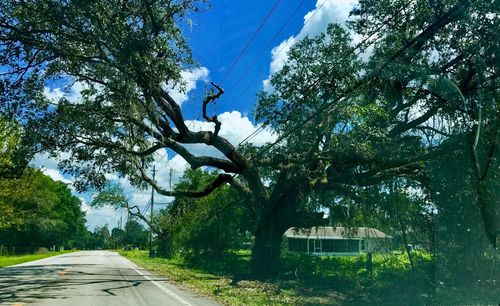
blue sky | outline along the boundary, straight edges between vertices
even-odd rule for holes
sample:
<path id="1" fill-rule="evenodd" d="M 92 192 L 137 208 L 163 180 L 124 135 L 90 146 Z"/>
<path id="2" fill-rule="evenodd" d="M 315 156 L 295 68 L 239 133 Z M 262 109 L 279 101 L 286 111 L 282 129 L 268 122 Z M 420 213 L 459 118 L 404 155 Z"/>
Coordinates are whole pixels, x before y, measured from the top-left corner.
<path id="1" fill-rule="evenodd" d="M 186 83 L 186 91 L 171 90 L 171 94 L 180 104 L 189 127 L 194 130 L 203 129 L 210 129 L 211 125 L 200 120 L 203 90 L 209 80 L 221 85 L 226 91 L 215 107 L 209 107 L 209 112 L 217 113 L 223 125 L 220 134 L 235 145 L 258 128 L 259 124 L 254 122 L 252 113 L 255 105 L 256 93 L 260 90 L 271 90 L 267 80 L 271 74 L 279 70 L 287 58 L 287 49 L 306 35 L 314 36 L 324 31 L 330 22 L 344 23 L 357 0 L 282 0 L 233 68 L 230 68 L 271 8 L 278 1 L 246 0 L 235 1 L 223 0 L 213 0 L 211 9 L 204 13 L 188 15 L 191 21 L 185 25 L 185 33 L 199 67 L 181 73 Z M 165 151 L 156 155 L 157 180 L 159 184 L 168 187 L 170 169 L 173 169 L 173 182 L 177 182 L 188 164 L 179 156 L 171 156 Z M 117 225 L 121 213 L 107 207 L 99 209 L 88 207 L 92 194 L 77 194 L 82 199 L 83 207 L 87 214 L 88 227 L 91 229 L 106 224 L 111 228 Z M 122 185 L 130 202 L 143 208 L 148 202 L 151 193 L 146 190 L 136 190 L 126 180 L 115 175 L 109 175 L 108 179 Z M 41 167 L 46 174 L 54 178 L 71 184 L 72 178 L 62 174 L 57 168 L 57 160 L 41 155 L 34 160 L 34 165 Z M 57 84 L 49 84 L 45 89 L 45 95 L 50 98 L 57 99 L 64 95 L 71 100 L 77 100 L 84 85 L 77 83 L 66 91 Z M 277 138 L 270 129 L 266 129 L 251 141 L 257 146 Z M 200 145 L 192 145 L 188 147 L 196 154 L 216 154 L 210 148 Z M 157 196 L 157 202 L 166 203 L 173 199 Z"/>
<path id="2" fill-rule="evenodd" d="M 186 30 L 196 60 L 210 71 L 210 79 L 219 84 L 260 24 L 263 19 L 274 5 L 275 1 L 232 1 L 224 0 L 213 2 L 212 9 L 207 12 L 194 16 L 192 30 Z M 245 114 L 251 114 L 255 103 L 255 93 L 262 88 L 262 80 L 266 79 L 269 73 L 269 64 L 271 60 L 271 49 L 287 38 L 299 32 L 302 27 L 305 14 L 315 8 L 315 2 L 310 0 L 283 0 L 279 4 L 243 55 L 222 84 L 226 92 L 215 110 L 222 112 L 236 109 Z M 281 31 L 279 31 L 293 13 L 295 14 Z M 255 62 L 253 68 L 249 70 L 250 65 Z M 188 115 L 192 114 L 191 110 L 186 110 Z"/>

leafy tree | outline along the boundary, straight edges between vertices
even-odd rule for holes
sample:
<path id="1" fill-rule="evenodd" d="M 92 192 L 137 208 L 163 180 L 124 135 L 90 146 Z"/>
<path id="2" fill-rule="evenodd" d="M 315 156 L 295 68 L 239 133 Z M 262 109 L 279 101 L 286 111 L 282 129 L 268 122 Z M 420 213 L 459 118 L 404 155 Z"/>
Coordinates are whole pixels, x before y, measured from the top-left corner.
<path id="1" fill-rule="evenodd" d="M 112 244 L 115 249 L 118 249 L 119 247 L 123 247 L 123 242 L 125 234 L 125 232 L 123 229 L 116 227 L 111 230 L 111 236 Z"/>
<path id="2" fill-rule="evenodd" d="M 107 223 L 106 225 L 99 227 L 99 226 L 95 228 L 91 235 L 91 238 L 90 247 L 94 249 L 106 249 L 111 248 L 113 247 L 111 237 L 111 235 Z"/>
<path id="3" fill-rule="evenodd" d="M 437 209 L 436 252 L 437 263 L 436 270 L 436 279 L 450 286 L 469 286 L 478 280 L 493 280 L 497 279 L 500 256 L 488 240 L 488 235 L 484 235 L 484 222 L 482 209 L 478 197 L 486 197 L 483 201 L 488 204 L 499 203 L 500 199 L 500 172 L 498 166 L 500 152 L 496 149 L 492 164 L 481 185 L 482 190 L 478 192 L 475 178 L 474 161 L 470 154 L 472 149 L 467 138 L 472 135 L 462 135 L 462 141 L 458 144 L 445 143 L 449 149 L 448 154 L 439 157 L 429 165 L 432 185 L 433 197 Z M 492 222 L 498 222 L 500 215 L 500 207 L 491 205 L 486 216 Z M 489 148 L 483 142 L 481 150 Z"/>
<path id="4" fill-rule="evenodd" d="M 54 181 L 49 177 L 34 169 L 27 169 L 21 178 L 0 180 L 0 205 L 2 212 L 0 219 L 0 238 L 1 244 L 12 246 L 35 247 L 43 246 L 50 247 L 54 245 L 72 247 L 76 240 L 81 240 L 86 231 L 84 214 L 81 210 L 81 203 L 79 199 L 71 194 L 71 190 L 64 183 Z"/>
<path id="5" fill-rule="evenodd" d="M 171 249 L 160 249 L 160 253 L 166 254 L 177 252 L 197 259 L 200 255 L 213 256 L 218 256 L 228 249 L 241 247 L 244 240 L 248 222 L 246 208 L 242 205 L 242 201 L 236 191 L 227 187 L 222 187 L 205 197 L 197 199 L 187 197 L 177 197 L 169 207 L 163 210 L 158 218 L 158 223 L 163 233 L 159 237 L 159 246 L 165 248 L 170 247 Z M 200 170 L 187 170 L 174 189 L 181 190 L 199 189 L 215 179 L 217 173 L 210 173 Z"/>
<path id="6" fill-rule="evenodd" d="M 275 93 L 260 95 L 256 113 L 259 119 L 272 126 L 287 143 L 259 150 L 250 147 L 236 148 L 218 134 L 221 124 L 216 116 L 207 116 L 206 107 L 224 92 L 219 87 L 202 102 L 203 119 L 214 124 L 213 130 L 193 132 L 186 126 L 180 108 L 168 92 L 174 86 L 182 86 L 180 71 L 194 66 L 180 26 L 185 15 L 200 9 L 200 3 L 195 1 L 98 0 L 89 2 L 40 0 L 23 1 L 7 0 L 0 3 L 0 61 L 9 73 L 3 82 L 21 81 L 21 91 L 34 97 L 29 100 L 42 109 L 49 103 L 41 94 L 41 84 L 54 78 L 64 78 L 69 83 L 80 82 L 85 89 L 77 103 L 65 97 L 52 107 L 45 118 L 45 147 L 72 153 L 60 166 L 80 179 L 76 186 L 79 190 L 103 186 L 106 173 L 118 172 L 138 186 L 152 185 L 158 193 L 169 196 L 204 197 L 225 184 L 230 183 L 244 197 L 255 239 L 252 258 L 254 272 L 263 277 L 279 274 L 282 233 L 290 226 L 311 226 L 325 223 L 317 200 L 326 190 L 342 195 L 355 193 L 357 188 L 378 184 L 397 176 L 425 184 L 427 179 L 422 162 L 441 152 L 438 145 L 452 133 L 476 130 L 483 126 L 491 126 L 498 116 L 497 93 L 494 88 L 497 45 L 497 19 L 488 17 L 494 10 L 494 3 L 464 1 L 417 1 L 410 4 L 399 0 L 361 1 L 354 13 L 357 17 L 351 28 L 364 39 L 373 42 L 373 54 L 363 63 L 356 54 L 357 50 L 366 50 L 368 43 L 354 48 L 346 31 L 334 24 L 319 38 L 308 38 L 290 50 L 288 63 L 272 79 Z M 149 177 L 146 170 L 156 151 L 168 148 L 181 156 L 194 168 L 210 167 L 222 170 L 209 184 L 198 190 L 166 190 Z M 225 157 L 194 156 L 185 145 L 196 143 L 212 146 Z M 485 226 L 491 241 L 495 241 L 494 224 Z M 487 201 L 479 201 L 485 216 L 489 210 Z M 440 126 L 428 125 L 429 119 L 447 123 Z M 482 161 L 482 153 L 474 151 L 478 162 Z M 426 137 L 433 137 L 434 141 L 421 141 Z M 437 61 L 430 55 L 439 53 Z"/>
<path id="7" fill-rule="evenodd" d="M 29 144 L 29 140 L 26 134 L 18 123 L 14 121 L 5 119 L 0 116 L 0 179 L 5 178 L 12 178 L 19 177 L 27 166 L 33 154 L 33 147 Z"/>
<path id="8" fill-rule="evenodd" d="M 6 172 L 4 170 L 12 165 L 13 153 L 17 145 L 19 140 L 19 136 L 16 129 L 10 124 L 4 120 L 0 120 L 0 138 L 2 142 L 0 144 L 0 173 Z"/>
<path id="9" fill-rule="evenodd" d="M 124 236 L 122 242 L 125 245 L 133 247 L 142 248 L 146 248 L 149 240 L 149 236 L 148 232 L 141 223 L 130 218 L 125 225 Z"/>

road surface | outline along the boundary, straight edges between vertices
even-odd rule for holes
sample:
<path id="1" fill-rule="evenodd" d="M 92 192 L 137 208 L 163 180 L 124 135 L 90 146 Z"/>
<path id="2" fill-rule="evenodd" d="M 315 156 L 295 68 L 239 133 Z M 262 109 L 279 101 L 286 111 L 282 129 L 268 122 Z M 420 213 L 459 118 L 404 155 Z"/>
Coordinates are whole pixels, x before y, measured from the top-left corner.
<path id="1" fill-rule="evenodd" d="M 201 305 L 214 306 L 218 304 L 205 298 L 197 296 L 184 289 L 168 284 L 165 280 L 153 275 L 148 271 L 140 268 L 127 259 L 113 252 L 107 251 L 83 251 L 51 257 L 14 266 L 0 269 L 0 305 L 68 305 L 72 306 L 127 305 L 148 305 L 197 306 Z"/>

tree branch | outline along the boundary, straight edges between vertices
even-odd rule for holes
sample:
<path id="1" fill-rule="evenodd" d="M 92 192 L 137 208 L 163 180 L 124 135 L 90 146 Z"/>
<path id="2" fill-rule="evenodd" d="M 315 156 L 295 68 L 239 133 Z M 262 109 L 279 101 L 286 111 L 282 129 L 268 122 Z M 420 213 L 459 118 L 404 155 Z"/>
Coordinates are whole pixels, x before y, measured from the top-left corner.
<path id="1" fill-rule="evenodd" d="M 174 141 L 170 141 L 167 146 L 174 151 L 184 158 L 190 165 L 192 169 L 196 169 L 205 166 L 213 167 L 218 168 L 226 172 L 237 173 L 241 173 L 241 168 L 236 165 L 232 162 L 228 160 L 213 157 L 205 156 L 201 156 L 199 157 L 192 154 L 185 147 Z"/>
<path id="2" fill-rule="evenodd" d="M 212 183 L 211 183 L 202 190 L 198 191 L 178 190 L 174 191 L 170 191 L 165 189 L 160 186 L 152 179 L 148 176 L 144 168 L 137 164 L 136 166 L 140 172 L 142 179 L 149 184 L 160 194 L 166 196 L 176 197 L 181 196 L 195 198 L 200 198 L 206 196 L 210 194 L 218 188 L 226 183 L 230 183 L 232 179 L 232 176 L 227 174 L 219 174 Z"/>
<path id="3" fill-rule="evenodd" d="M 215 127 L 214 134 L 215 138 L 217 136 L 219 132 L 221 127 L 221 123 L 218 119 L 216 115 L 209 117 L 207 114 L 207 106 L 209 103 L 214 101 L 220 97 L 224 92 L 224 90 L 213 82 L 211 82 L 211 85 L 215 87 L 218 91 L 216 94 L 211 94 L 204 98 L 203 103 L 202 109 L 203 113 L 203 118 L 208 122 L 210 122 L 215 123 Z"/>

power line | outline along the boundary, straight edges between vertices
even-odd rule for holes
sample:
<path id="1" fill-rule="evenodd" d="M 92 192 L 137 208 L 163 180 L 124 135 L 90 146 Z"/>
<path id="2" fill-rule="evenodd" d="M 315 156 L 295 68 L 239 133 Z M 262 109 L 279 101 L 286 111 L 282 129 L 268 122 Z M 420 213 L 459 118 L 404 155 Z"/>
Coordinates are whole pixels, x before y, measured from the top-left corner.
<path id="1" fill-rule="evenodd" d="M 308 24 L 320 9 L 325 5 L 328 0 L 325 0 L 321 5 L 317 7 L 304 23 L 303 26 L 304 27 Z M 235 100 L 239 100 L 243 95 L 257 79 L 259 75 L 257 74 L 252 80 L 251 82 L 247 83 L 247 85 L 240 93 L 236 98 Z M 296 13 L 305 1 L 302 1 L 296 9 L 278 32 L 282 32 L 281 31 Z M 273 38 L 266 47 L 262 50 L 261 54 L 259 54 L 257 59 L 254 61 L 256 62 L 258 58 L 260 58 L 265 51 L 269 48 L 269 46 L 275 38 L 276 37 L 273 37 Z M 279 55 L 285 50 L 286 44 L 283 44 L 280 48 L 276 53 L 276 57 Z M 247 70 L 251 70 L 250 66 Z M 255 63 L 252 63 L 252 67 L 255 64 Z M 242 76 L 238 82 L 243 78 Z M 234 85 L 233 89 L 236 87 Z M 276 36 L 280 33 L 278 33 L 275 36 Z M 247 73 L 247 71 L 244 72 Z"/>
<path id="2" fill-rule="evenodd" d="M 249 47 L 253 42 L 262 29 L 269 19 L 274 13 L 277 7 L 278 7 L 282 0 L 276 0 L 271 8 L 267 14 L 261 22 L 248 41 L 241 50 L 236 58 L 233 62 L 228 70 L 224 75 L 220 83 L 222 87 L 222 85 L 227 78 L 231 73 L 240 60 L 243 55 Z"/>
<path id="3" fill-rule="evenodd" d="M 236 83 L 230 91 L 232 92 L 239 84 L 241 81 L 246 75 L 255 65 L 264 53 L 271 45 L 278 36 L 281 33 L 291 20 L 298 12 L 301 7 L 305 2 L 307 0 L 302 0 L 296 8 L 283 24 L 268 43 L 244 72 L 237 81 Z"/>
<path id="4" fill-rule="evenodd" d="M 146 205 L 143 209 L 144 210 L 140 211 L 141 215 L 143 215 L 143 217 L 148 210 L 151 204 L 151 201 L 149 200 Z"/>
<path id="5" fill-rule="evenodd" d="M 283 114 L 287 111 L 291 110 L 293 105 L 291 102 L 283 111 L 277 112 L 270 118 L 258 128 L 244 139 L 236 146 L 237 148 L 250 140 L 255 137 L 264 130 L 271 121 L 281 114 Z M 359 43 L 342 57 L 341 61 L 345 60 L 348 56 L 352 55 L 355 51 L 363 46 L 367 42 L 385 26 L 389 22 L 397 15 L 395 14 L 383 23 L 369 34 L 366 38 Z M 318 79 L 308 86 L 307 86 L 305 90 L 308 91 L 318 84 L 321 79 L 331 73 L 335 68 L 333 67 L 324 74 L 324 75 L 319 77 Z M 401 7 L 398 13 L 400 12 L 414 0 L 410 0 L 408 3 Z M 325 1 L 318 9 L 322 7 L 326 2 Z M 374 39 L 368 46 L 375 42 Z M 313 16 L 317 11 L 312 14 Z"/>
<path id="6" fill-rule="evenodd" d="M 241 81 L 255 65 L 264 53 L 283 30 L 297 13 L 302 6 L 306 0 L 302 0 L 296 8 L 279 29 L 273 36 L 266 46 L 259 54 L 252 63 L 245 71 L 240 77 L 236 83 L 230 91 L 233 91 L 238 85 Z M 275 2 L 275 3 L 252 36 L 247 44 L 243 47 L 238 56 L 224 76 L 221 82 L 221 86 L 225 80 L 239 61 L 246 50 L 253 41 L 264 25 L 282 0 L 280 0 Z M 316 13 L 328 0 L 325 0 L 304 23 L 305 26 L 309 21 Z M 189 129 L 193 126 L 195 119 L 189 124 L 188 129 Z M 204 97 L 207 94 L 206 83 L 205 81 Z M 281 53 L 283 46 L 282 46 L 277 54 Z M 201 116 L 198 114 L 196 118 L 198 119 Z M 244 93 L 245 89 L 242 93 L 238 98 Z"/>

